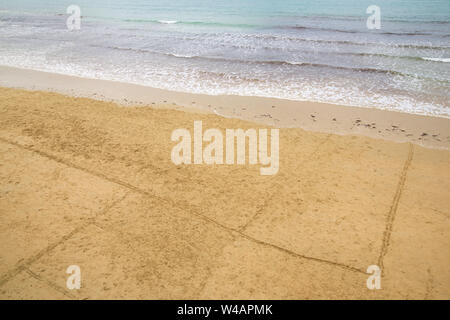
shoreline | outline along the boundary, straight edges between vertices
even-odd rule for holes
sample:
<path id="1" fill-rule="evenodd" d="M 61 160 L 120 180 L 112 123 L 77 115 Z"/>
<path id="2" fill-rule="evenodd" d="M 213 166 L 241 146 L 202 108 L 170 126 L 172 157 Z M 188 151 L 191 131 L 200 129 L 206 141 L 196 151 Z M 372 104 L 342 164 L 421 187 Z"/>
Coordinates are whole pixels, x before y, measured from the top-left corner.
<path id="1" fill-rule="evenodd" d="M 439 117 L 411 114 L 373 108 L 344 106 L 332 104 L 261 97 L 221 95 L 215 96 L 203 94 L 186 93 L 148 87 L 142 85 L 105 80 L 92 79 L 33 70 L 4 66 L 0 66 L 0 86 L 37 91 L 55 92 L 74 97 L 83 97 L 98 100 L 115 102 L 122 105 L 135 106 L 149 106 L 155 108 L 166 108 L 190 112 L 211 113 L 224 117 L 239 119 L 280 128 L 299 128 L 314 132 L 331 133 L 339 135 L 356 135 L 398 142 L 409 142 L 425 147 L 450 150 L 450 119 Z"/>

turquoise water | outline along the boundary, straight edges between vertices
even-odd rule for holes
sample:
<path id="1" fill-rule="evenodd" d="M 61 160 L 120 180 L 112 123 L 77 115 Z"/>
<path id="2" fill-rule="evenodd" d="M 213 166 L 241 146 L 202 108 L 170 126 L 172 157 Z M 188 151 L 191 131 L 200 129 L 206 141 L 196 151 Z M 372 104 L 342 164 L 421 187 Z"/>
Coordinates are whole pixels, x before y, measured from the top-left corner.
<path id="1" fill-rule="evenodd" d="M 72 0 L 68 1 L 48 0 L 0 0 L 0 64 L 102 79 L 116 80 L 181 91 L 214 94 L 230 94 L 273 97 L 388 109 L 406 112 L 450 117 L 450 0 L 367 1 L 333 0 L 311 1 L 223 0 L 160 1 L 150 0 Z M 66 8 L 72 4 L 79 5 L 82 15 L 81 30 L 69 31 L 66 26 Z M 368 5 L 378 5 L 381 10 L 381 30 L 369 30 L 366 26 Z"/>

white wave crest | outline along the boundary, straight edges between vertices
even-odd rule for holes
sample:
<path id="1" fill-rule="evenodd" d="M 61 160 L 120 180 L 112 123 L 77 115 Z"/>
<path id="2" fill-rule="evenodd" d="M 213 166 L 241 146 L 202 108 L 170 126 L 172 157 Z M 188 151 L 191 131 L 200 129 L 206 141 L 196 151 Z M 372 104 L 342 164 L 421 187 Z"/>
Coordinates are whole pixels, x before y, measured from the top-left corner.
<path id="1" fill-rule="evenodd" d="M 179 21 L 173 20 L 158 20 L 159 23 L 164 24 L 175 24 Z"/>
<path id="2" fill-rule="evenodd" d="M 436 58 L 422 57 L 423 60 L 438 62 L 442 62 L 446 63 L 450 62 L 450 58 Z"/>

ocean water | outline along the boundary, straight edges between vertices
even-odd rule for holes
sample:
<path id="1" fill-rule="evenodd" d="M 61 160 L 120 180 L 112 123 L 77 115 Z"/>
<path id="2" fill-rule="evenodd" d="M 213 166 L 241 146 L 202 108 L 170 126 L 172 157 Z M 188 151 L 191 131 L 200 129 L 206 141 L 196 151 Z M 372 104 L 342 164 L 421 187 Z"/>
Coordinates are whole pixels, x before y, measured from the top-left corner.
<path id="1" fill-rule="evenodd" d="M 0 0 L 0 64 L 80 76 L 142 84 L 158 88 L 197 93 L 262 96 L 395 110 L 411 113 L 450 117 L 450 0 L 181 0 Z M 66 25 L 67 7 L 73 4 L 81 8 L 81 30 L 69 31 Z M 381 29 L 368 30 L 366 8 L 375 4 L 381 8 Z"/>

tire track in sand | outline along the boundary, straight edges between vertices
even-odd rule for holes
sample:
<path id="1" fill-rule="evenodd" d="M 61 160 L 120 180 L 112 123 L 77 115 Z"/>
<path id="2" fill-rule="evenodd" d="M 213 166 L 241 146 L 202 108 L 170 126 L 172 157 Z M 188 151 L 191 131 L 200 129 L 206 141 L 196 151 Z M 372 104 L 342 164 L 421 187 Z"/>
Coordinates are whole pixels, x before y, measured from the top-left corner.
<path id="1" fill-rule="evenodd" d="M 406 178 L 408 170 L 412 161 L 414 153 L 414 146 L 410 142 L 409 146 L 408 157 L 405 162 L 393 200 L 391 204 L 390 210 L 387 216 L 386 228 L 383 234 L 383 241 L 381 250 L 380 255 L 378 261 L 378 266 L 383 270 L 383 263 L 384 258 L 387 253 L 390 243 L 391 236 L 394 222 L 400 198 L 406 182 Z"/>

